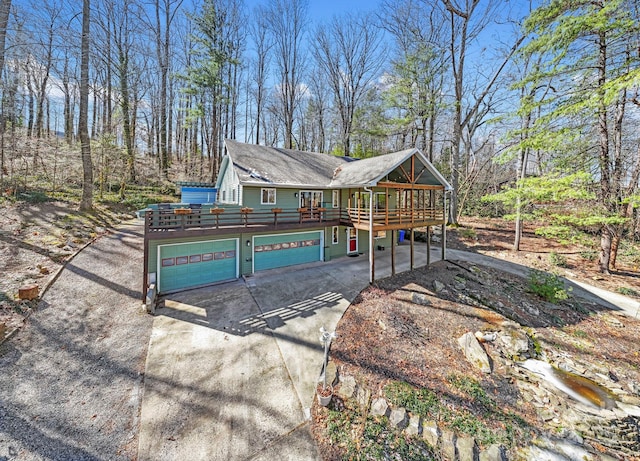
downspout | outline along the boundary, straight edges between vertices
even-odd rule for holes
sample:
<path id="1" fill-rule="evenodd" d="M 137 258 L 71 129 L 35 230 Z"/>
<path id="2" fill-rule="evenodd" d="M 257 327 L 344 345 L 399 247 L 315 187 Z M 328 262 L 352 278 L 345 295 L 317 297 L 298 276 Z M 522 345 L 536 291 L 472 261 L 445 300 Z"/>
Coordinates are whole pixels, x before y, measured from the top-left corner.
<path id="1" fill-rule="evenodd" d="M 366 186 L 362 188 L 370 194 L 369 207 L 369 247 L 370 279 L 370 284 L 373 284 L 374 278 L 374 257 L 373 250 L 374 252 L 373 237 L 373 191 Z"/>

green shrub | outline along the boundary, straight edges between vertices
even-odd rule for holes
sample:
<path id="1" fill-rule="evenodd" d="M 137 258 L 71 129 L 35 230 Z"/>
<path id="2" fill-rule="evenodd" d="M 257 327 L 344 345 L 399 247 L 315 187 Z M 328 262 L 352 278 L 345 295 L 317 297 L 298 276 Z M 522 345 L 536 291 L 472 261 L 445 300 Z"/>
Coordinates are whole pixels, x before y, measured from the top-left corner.
<path id="1" fill-rule="evenodd" d="M 581 258 L 585 259 L 585 260 L 593 262 L 597 259 L 597 252 L 593 250 L 585 250 L 580 252 L 580 254 Z"/>
<path id="2" fill-rule="evenodd" d="M 621 294 L 627 296 L 639 296 L 639 293 L 635 290 L 631 288 L 627 287 L 618 287 L 616 291 Z"/>
<path id="3" fill-rule="evenodd" d="M 555 304 L 560 301 L 568 299 L 571 289 L 565 289 L 564 281 L 556 274 L 546 272 L 535 269 L 532 269 L 529 274 L 528 287 L 530 292 L 535 294 L 547 301 Z"/>
<path id="4" fill-rule="evenodd" d="M 549 255 L 549 260 L 551 264 L 557 267 L 567 267 L 567 260 L 566 256 L 563 255 L 555 252 L 551 252 Z"/>
<path id="5" fill-rule="evenodd" d="M 477 234 L 474 228 L 461 228 L 457 230 L 461 238 L 471 240 L 477 240 Z"/>

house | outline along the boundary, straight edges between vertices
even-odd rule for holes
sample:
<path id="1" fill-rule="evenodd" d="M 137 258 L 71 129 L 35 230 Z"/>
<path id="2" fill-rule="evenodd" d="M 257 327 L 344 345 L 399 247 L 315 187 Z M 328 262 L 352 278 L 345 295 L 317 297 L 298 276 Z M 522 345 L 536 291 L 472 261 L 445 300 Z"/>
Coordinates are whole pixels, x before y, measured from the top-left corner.
<path id="1" fill-rule="evenodd" d="M 145 212 L 144 266 L 143 294 L 151 286 L 161 294 L 239 278 L 264 270 L 318 261 L 326 261 L 352 254 L 368 254 L 370 261 L 370 281 L 375 280 L 375 251 L 387 248 L 393 264 L 394 247 L 399 231 L 409 231 L 413 268 L 413 229 L 441 226 L 444 238 L 447 193 L 453 189 L 418 149 L 410 149 L 362 160 L 308 152 L 253 145 L 228 140 L 216 185 L 217 196 L 215 205 L 162 205 Z M 443 258 L 446 246 L 442 237 Z"/>

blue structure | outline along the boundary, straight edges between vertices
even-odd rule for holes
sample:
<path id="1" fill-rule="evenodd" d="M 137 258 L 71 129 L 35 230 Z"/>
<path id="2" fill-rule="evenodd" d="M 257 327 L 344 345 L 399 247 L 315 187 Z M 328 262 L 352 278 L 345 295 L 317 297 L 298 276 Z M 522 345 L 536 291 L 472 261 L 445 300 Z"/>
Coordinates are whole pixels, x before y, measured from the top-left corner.
<path id="1" fill-rule="evenodd" d="M 188 182 L 178 182 L 176 183 L 181 189 L 181 203 L 190 204 L 196 204 L 215 203 L 216 199 L 217 191 L 214 184 L 210 183 Z"/>

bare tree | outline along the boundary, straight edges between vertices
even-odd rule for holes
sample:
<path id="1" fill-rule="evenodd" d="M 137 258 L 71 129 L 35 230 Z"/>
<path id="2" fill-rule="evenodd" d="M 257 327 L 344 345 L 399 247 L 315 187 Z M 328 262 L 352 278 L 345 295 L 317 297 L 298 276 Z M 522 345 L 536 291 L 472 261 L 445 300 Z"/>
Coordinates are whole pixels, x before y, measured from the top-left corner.
<path id="1" fill-rule="evenodd" d="M 273 45 L 268 32 L 268 25 L 264 7 L 259 6 L 254 9 L 253 19 L 249 28 L 249 32 L 254 44 L 255 57 L 253 73 L 253 80 L 255 85 L 254 92 L 255 116 L 255 142 L 260 145 L 260 129 L 263 122 L 263 116 L 265 108 L 266 96 L 266 83 L 268 75 L 269 63 L 269 53 Z"/>
<path id="2" fill-rule="evenodd" d="M 78 126 L 81 145 L 81 152 L 83 171 L 83 182 L 82 195 L 80 205 L 81 210 L 88 211 L 93 208 L 93 175 L 91 153 L 91 148 L 88 129 L 88 106 L 89 84 L 89 53 L 90 31 L 90 0 L 83 0 L 82 25 L 81 54 L 80 79 L 80 96 L 79 119 Z"/>
<path id="3" fill-rule="evenodd" d="M 335 108 L 338 113 L 340 122 L 340 138 L 343 154 L 349 156 L 351 152 L 351 132 L 355 111 L 368 86 L 377 74 L 382 65 L 384 56 L 382 51 L 380 30 L 375 26 L 370 16 L 356 16 L 348 15 L 344 17 L 334 17 L 328 27 L 321 25 L 316 29 L 314 54 L 321 71 L 325 73 L 330 87 L 332 91 Z"/>
<path id="4" fill-rule="evenodd" d="M 461 0 L 462 5 L 455 4 L 453 0 L 441 0 L 449 15 L 450 37 L 449 47 L 454 88 L 454 112 L 452 132 L 452 164 L 451 181 L 454 192 L 451 199 L 449 221 L 454 224 L 458 223 L 459 211 L 457 194 L 460 184 L 461 156 L 461 145 L 463 141 L 463 131 L 468 128 L 471 121 L 476 115 L 490 92 L 495 90 L 495 85 L 499 77 L 524 39 L 523 35 L 517 38 L 514 44 L 506 54 L 503 60 L 497 62 L 495 69 L 482 88 L 476 93 L 472 95 L 465 93 L 467 52 L 472 41 L 476 39 L 478 35 L 496 16 L 496 2 L 490 1 L 485 4 L 483 9 L 478 9 L 481 0 Z"/>
<path id="5" fill-rule="evenodd" d="M 168 94 L 170 59 L 171 44 L 170 39 L 170 29 L 176 14 L 184 0 L 155 0 L 154 4 L 155 14 L 155 28 L 154 32 L 155 36 L 157 61 L 158 65 L 160 89 L 159 100 L 159 122 L 158 120 L 159 132 L 160 168 L 163 179 L 168 179 L 168 170 L 171 160 L 171 144 L 169 141 L 171 127 L 168 122 L 170 109 L 169 107 Z"/>
<path id="6" fill-rule="evenodd" d="M 294 114 L 299 104 L 302 90 L 301 85 L 305 69 L 304 39 L 307 23 L 308 0 L 270 0 L 265 10 L 265 15 L 270 31 L 274 46 L 274 53 L 278 81 L 279 107 L 284 125 L 284 148 L 295 148 L 293 134 Z"/>

